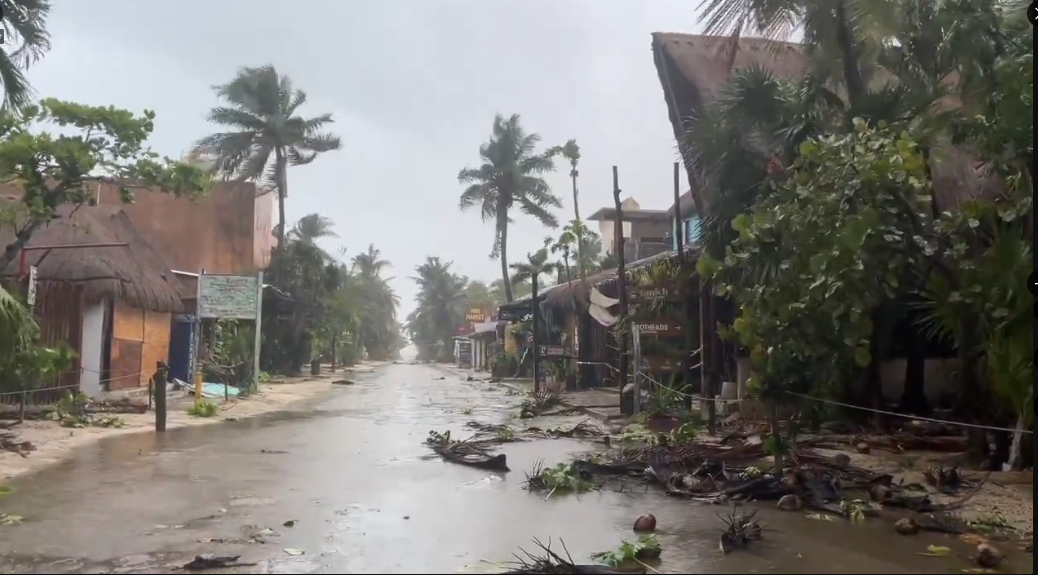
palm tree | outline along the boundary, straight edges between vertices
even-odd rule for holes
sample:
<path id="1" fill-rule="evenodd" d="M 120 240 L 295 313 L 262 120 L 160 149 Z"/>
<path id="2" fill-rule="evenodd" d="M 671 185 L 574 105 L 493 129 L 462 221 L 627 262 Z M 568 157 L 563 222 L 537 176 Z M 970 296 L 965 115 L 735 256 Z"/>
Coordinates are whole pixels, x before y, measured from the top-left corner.
<path id="1" fill-rule="evenodd" d="M 389 261 L 382 259 L 380 250 L 376 248 L 373 244 L 369 244 L 366 252 L 354 256 L 352 261 L 354 268 L 360 275 L 373 278 L 379 277 L 382 271 L 391 265 Z"/>
<path id="2" fill-rule="evenodd" d="M 541 139 L 539 135 L 526 132 L 520 124 L 520 116 L 515 114 L 506 119 L 500 113 L 495 117 L 490 139 L 480 147 L 479 153 L 483 164 L 479 167 L 462 169 L 458 175 L 458 182 L 467 186 L 460 196 L 459 206 L 462 211 L 478 206 L 483 221 L 493 220 L 495 224 L 495 240 L 491 254 L 492 258 L 500 258 L 505 299 L 510 303 L 513 299 L 507 256 L 508 238 L 508 225 L 511 221 L 510 210 L 517 206 L 522 212 L 534 217 L 549 228 L 556 228 L 559 222 L 548 209 L 561 207 L 561 200 L 551 192 L 550 188 L 541 176 L 554 170 L 553 152 L 537 153 L 536 148 Z"/>
<path id="3" fill-rule="evenodd" d="M 305 216 L 296 222 L 290 233 L 290 237 L 298 241 L 313 245 L 319 239 L 329 237 L 339 237 L 334 230 L 334 223 L 330 218 L 316 213 L 312 213 Z"/>
<path id="4" fill-rule="evenodd" d="M 50 37 L 46 25 L 51 6 L 49 0 L 0 0 L 0 16 L 2 16 L 2 27 L 5 37 L 5 48 L 0 51 L 0 82 L 3 86 L 4 94 L 3 104 L 5 108 L 19 108 L 32 102 L 33 91 L 24 73 L 29 66 L 38 61 L 51 49 Z M 6 46 L 15 46 L 10 52 Z"/>
<path id="5" fill-rule="evenodd" d="M 437 257 L 427 257 L 426 261 L 415 268 L 418 276 L 411 278 L 417 283 L 419 290 L 416 309 L 407 317 L 407 328 L 422 358 L 429 358 L 434 349 L 439 348 L 442 359 L 450 348 L 451 340 L 463 323 L 466 300 L 466 280 L 450 271 L 452 262 L 445 262 Z"/>
<path id="6" fill-rule="evenodd" d="M 304 91 L 294 89 L 289 77 L 278 73 L 271 64 L 257 68 L 242 67 L 231 82 L 213 88 L 225 104 L 214 108 L 208 114 L 208 121 L 227 127 L 232 131 L 213 134 L 198 141 L 193 151 L 198 156 L 214 161 L 213 172 L 221 176 L 238 180 L 262 181 L 273 185 L 278 195 L 279 221 L 277 232 L 279 246 L 284 246 L 287 232 L 285 202 L 288 192 L 287 170 L 289 166 L 305 165 L 314 161 L 319 154 L 341 148 L 340 137 L 321 131 L 334 121 L 330 113 L 308 118 L 298 115 L 299 109 L 308 100 Z"/>
<path id="7" fill-rule="evenodd" d="M 553 149 L 553 153 L 560 155 L 570 163 L 570 175 L 572 186 L 574 221 L 570 226 L 582 226 L 579 207 L 578 177 L 579 173 L 578 167 L 581 155 L 579 146 L 575 139 L 570 139 L 563 146 Z M 586 261 L 583 251 L 585 241 L 576 241 L 576 258 L 578 265 L 578 273 L 582 283 L 582 288 L 586 289 L 586 282 L 587 272 Z"/>

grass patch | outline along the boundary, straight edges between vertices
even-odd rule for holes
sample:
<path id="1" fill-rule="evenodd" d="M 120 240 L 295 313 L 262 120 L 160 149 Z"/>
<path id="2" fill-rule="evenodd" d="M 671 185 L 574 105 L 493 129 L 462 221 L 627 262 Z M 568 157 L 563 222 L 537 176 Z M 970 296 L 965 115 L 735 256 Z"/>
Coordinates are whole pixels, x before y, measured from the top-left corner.
<path id="1" fill-rule="evenodd" d="M 207 418 L 216 416 L 219 413 L 220 409 L 218 405 L 207 401 L 203 401 L 198 403 L 193 404 L 187 411 L 188 414 L 195 417 L 200 417 Z"/>

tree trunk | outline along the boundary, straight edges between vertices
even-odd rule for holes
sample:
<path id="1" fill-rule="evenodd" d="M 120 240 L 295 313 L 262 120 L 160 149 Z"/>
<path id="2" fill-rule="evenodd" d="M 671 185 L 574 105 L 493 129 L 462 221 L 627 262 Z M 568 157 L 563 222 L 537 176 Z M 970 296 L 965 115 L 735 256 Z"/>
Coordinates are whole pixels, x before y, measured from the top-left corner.
<path id="1" fill-rule="evenodd" d="M 881 368 L 883 359 L 881 351 L 880 338 L 884 335 L 882 315 L 878 311 L 873 317 L 873 331 L 870 343 L 870 360 L 866 372 L 866 389 L 868 405 L 873 410 L 872 419 L 874 426 L 878 429 L 883 428 L 883 417 L 879 412 L 883 407 L 882 373 Z"/>
<path id="2" fill-rule="evenodd" d="M 509 274 L 509 270 L 507 256 L 507 244 L 508 220 L 507 212 L 503 213 L 499 213 L 497 217 L 497 230 L 500 240 L 500 259 L 505 299 L 507 303 L 513 302 L 513 294 L 512 285 Z"/>
<path id="3" fill-rule="evenodd" d="M 1025 412 L 1018 414 L 1014 433 L 1013 433 L 1011 445 L 1009 449 L 1008 460 L 1004 467 L 1003 471 L 1016 471 L 1023 468 L 1023 457 L 1022 448 L 1024 432 L 1027 428 Z M 1028 393 L 1027 397 L 1023 405 L 1025 410 L 1027 405 L 1031 405 L 1033 400 L 1033 387 Z"/>
<path id="4" fill-rule="evenodd" d="M 279 213 L 279 225 L 277 237 L 278 241 L 278 246 L 282 251 L 286 246 L 286 242 L 287 228 L 285 206 L 285 199 L 287 195 L 287 159 L 282 150 L 279 148 L 276 149 L 276 179 Z"/>
<path id="5" fill-rule="evenodd" d="M 991 401 L 983 397 L 984 391 L 981 387 L 980 378 L 980 365 L 977 349 L 977 339 L 979 331 L 976 317 L 968 315 L 959 321 L 959 330 L 957 343 L 960 366 L 958 374 L 959 406 L 960 415 L 970 423 L 979 424 L 983 423 L 984 411 Z M 974 428 L 967 428 L 967 456 L 975 462 L 987 461 L 989 453 L 988 437 L 985 430 Z"/>
<path id="6" fill-rule="evenodd" d="M 859 65 L 856 43 L 853 34 L 853 27 L 846 10 L 846 0 L 837 0 L 835 5 L 837 24 L 836 36 L 841 56 L 844 81 L 848 94 L 848 98 L 851 108 L 858 108 L 867 92 Z"/>
<path id="7" fill-rule="evenodd" d="M 910 336 L 909 345 L 907 352 L 903 391 L 900 401 L 899 409 L 904 412 L 925 417 L 931 413 L 932 409 L 925 394 L 925 373 L 926 351 L 925 342 L 921 334 L 915 333 Z"/>
<path id="8" fill-rule="evenodd" d="M 0 256 L 0 270 L 5 270 L 11 263 L 28 242 L 33 234 L 44 222 L 34 219 L 20 232 L 16 236 L 14 241 L 5 247 L 4 251 Z"/>

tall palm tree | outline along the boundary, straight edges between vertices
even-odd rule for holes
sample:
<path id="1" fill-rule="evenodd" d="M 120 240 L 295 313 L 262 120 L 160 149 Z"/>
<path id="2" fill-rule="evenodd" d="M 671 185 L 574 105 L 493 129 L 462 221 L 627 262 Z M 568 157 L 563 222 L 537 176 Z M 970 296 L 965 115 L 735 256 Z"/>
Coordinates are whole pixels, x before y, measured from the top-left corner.
<path id="1" fill-rule="evenodd" d="M 287 167 L 310 164 L 322 153 L 341 148 L 340 137 L 321 130 L 334 122 L 331 114 L 322 114 L 308 119 L 297 114 L 307 99 L 305 92 L 294 89 L 289 77 L 278 73 L 272 64 L 256 68 L 241 68 L 233 80 L 213 88 L 224 103 L 208 112 L 208 120 L 232 130 L 210 135 L 196 142 L 195 155 L 214 161 L 213 172 L 230 179 L 260 181 L 272 184 L 278 195 L 279 223 L 277 234 L 279 245 L 284 247 L 287 233 L 285 202 L 288 192 Z"/>
<path id="2" fill-rule="evenodd" d="M 479 153 L 483 164 L 479 167 L 462 169 L 458 175 L 458 182 L 467 186 L 460 196 L 459 206 L 462 211 L 478 206 L 483 221 L 493 220 L 495 224 L 495 240 L 491 254 L 492 258 L 499 257 L 506 301 L 511 302 L 513 298 L 512 286 L 509 280 L 509 265 L 507 259 L 508 237 L 508 225 L 511 221 L 510 211 L 514 206 L 550 228 L 558 227 L 558 220 L 548 209 L 561 207 L 561 200 L 553 194 L 541 175 L 554 171 L 553 150 L 539 153 L 535 150 L 541 139 L 539 135 L 526 132 L 520 124 L 520 116 L 515 114 L 506 119 L 499 114 L 495 117 L 490 139 L 480 147 Z"/>
<path id="3" fill-rule="evenodd" d="M 51 6 L 50 0 L 0 0 L 1 26 L 5 36 L 4 48 L 0 52 L 0 82 L 3 86 L 4 94 L 3 104 L 5 108 L 18 108 L 30 103 L 33 97 L 33 91 L 24 72 L 30 65 L 40 60 L 51 48 L 50 35 L 45 27 Z"/>
<path id="4" fill-rule="evenodd" d="M 570 139 L 564 145 L 554 149 L 554 153 L 561 155 L 570 165 L 570 175 L 572 187 L 574 222 L 571 226 L 582 226 L 582 221 L 580 216 L 579 203 L 578 178 L 579 174 L 578 166 L 581 158 L 580 148 L 575 139 Z M 579 277 L 582 282 L 581 296 L 584 296 L 583 291 L 586 287 L 587 268 L 584 253 L 585 242 L 578 239 L 575 243 Z"/>

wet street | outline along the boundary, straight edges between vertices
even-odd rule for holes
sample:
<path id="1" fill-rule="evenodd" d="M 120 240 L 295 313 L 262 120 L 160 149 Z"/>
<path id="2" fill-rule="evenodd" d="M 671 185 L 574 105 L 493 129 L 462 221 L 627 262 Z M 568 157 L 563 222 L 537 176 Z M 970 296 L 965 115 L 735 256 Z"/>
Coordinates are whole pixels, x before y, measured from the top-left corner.
<path id="1" fill-rule="evenodd" d="M 541 458 L 552 465 L 592 445 L 568 440 L 540 440 L 503 445 L 512 472 L 503 477 L 433 459 L 422 443 L 430 430 L 450 430 L 455 437 L 468 435 L 463 425 L 472 419 L 488 423 L 507 422 L 520 399 L 492 383 L 464 380 L 443 367 L 400 364 L 350 376 L 356 386 L 334 386 L 320 402 L 275 416 L 171 431 L 159 439 L 149 433 L 114 438 L 82 452 L 77 459 L 14 483 L 15 493 L 0 500 L 0 511 L 25 517 L 19 525 L 0 525 L 0 573 L 166 573 L 198 554 L 239 555 L 256 566 L 218 572 L 291 573 L 446 573 L 479 570 L 480 561 L 507 562 L 519 547 L 534 550 L 531 538 L 563 540 L 573 557 L 581 562 L 593 552 L 610 550 L 628 537 L 635 517 L 652 512 L 659 521 L 664 573 L 946 573 L 968 568 L 966 547 L 949 537 L 897 537 L 888 524 L 812 521 L 800 513 L 781 513 L 764 508 L 765 541 L 753 550 L 722 556 L 717 547 L 720 508 L 667 498 L 639 488 L 636 493 L 603 492 L 546 499 L 522 490 L 523 475 Z M 920 556 L 930 544 L 952 547 L 949 558 Z M 1030 555 L 1014 558 L 1014 572 L 1032 573 Z"/>

